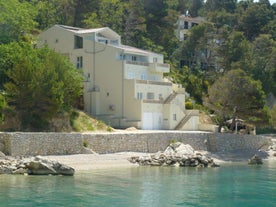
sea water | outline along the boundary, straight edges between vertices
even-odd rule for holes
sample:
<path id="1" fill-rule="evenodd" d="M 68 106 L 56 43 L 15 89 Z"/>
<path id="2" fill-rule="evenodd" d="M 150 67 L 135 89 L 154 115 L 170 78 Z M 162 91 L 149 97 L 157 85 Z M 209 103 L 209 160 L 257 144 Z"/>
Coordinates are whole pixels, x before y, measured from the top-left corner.
<path id="1" fill-rule="evenodd" d="M 0 206 L 38 206 L 42 207 L 47 206 L 51 207 L 56 206 L 76 207 L 81 206 L 106 207 L 167 207 L 190 206 L 194 207 L 207 206 L 219 206 L 225 207 L 229 206 L 254 207 L 276 207 L 276 161 L 267 161 L 261 166 L 250 166 L 245 163 L 240 163 L 224 164 L 218 168 L 151 167 L 138 167 L 119 169 L 99 170 L 80 172 L 71 177 L 61 176 L 33 176 L 11 175 L 0 175 Z"/>

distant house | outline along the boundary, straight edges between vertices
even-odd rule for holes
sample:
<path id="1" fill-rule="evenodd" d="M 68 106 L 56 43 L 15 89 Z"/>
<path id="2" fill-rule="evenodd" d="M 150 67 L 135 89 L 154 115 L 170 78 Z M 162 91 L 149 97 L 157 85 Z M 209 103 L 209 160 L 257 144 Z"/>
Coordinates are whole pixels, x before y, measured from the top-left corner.
<path id="1" fill-rule="evenodd" d="M 41 33 L 39 37 L 41 47 L 44 43 L 56 51 L 68 57 L 75 65 L 79 69 L 83 71 L 85 78 L 83 86 L 84 110 L 93 116 L 104 121 L 114 127 L 122 128 L 135 127 L 140 129 L 191 130 L 197 130 L 199 119 L 197 110 L 185 110 L 185 89 L 181 87 L 163 79 L 163 74 L 170 72 L 170 65 L 163 63 L 163 55 L 120 44 L 122 38 L 115 32 L 109 28 L 85 29 L 61 25 L 56 25 Z"/>
<path id="2" fill-rule="evenodd" d="M 194 17 L 194 18 L 187 14 L 185 15 L 181 15 L 179 16 L 176 24 L 177 28 L 176 27 L 175 33 L 177 37 L 180 41 L 184 41 L 186 38 L 190 31 L 189 31 L 192 27 L 203 23 L 207 21 L 206 20 L 204 17 L 197 16 L 199 17 Z"/>

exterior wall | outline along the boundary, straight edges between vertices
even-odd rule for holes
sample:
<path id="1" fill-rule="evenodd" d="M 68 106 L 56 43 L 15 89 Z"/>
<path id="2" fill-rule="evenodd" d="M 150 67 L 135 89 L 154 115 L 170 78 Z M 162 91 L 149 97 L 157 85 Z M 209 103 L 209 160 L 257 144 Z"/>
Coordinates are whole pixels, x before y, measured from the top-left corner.
<path id="1" fill-rule="evenodd" d="M 95 79 L 95 85 L 99 86 L 100 94 L 100 103 L 101 107 L 100 111 L 97 111 L 96 115 L 107 114 L 111 114 L 115 116 L 123 116 L 123 93 L 124 95 L 123 86 L 124 81 L 122 62 L 117 60 L 116 61 L 116 57 L 117 49 L 108 45 L 96 44 L 99 52 L 95 54 L 96 69 L 95 74 L 96 78 Z M 113 109 L 111 110 L 110 106 L 113 106 Z"/>
<path id="2" fill-rule="evenodd" d="M 189 16 L 184 15 L 180 15 L 182 16 L 179 16 L 178 20 L 176 24 L 177 24 L 177 30 L 176 28 L 175 33 L 177 37 L 180 41 L 182 41 L 184 40 L 186 35 L 189 34 L 189 30 L 193 27 L 194 23 L 196 25 L 200 24 L 207 21 L 206 20 L 206 19 L 202 17 L 197 17 L 193 18 Z"/>
<path id="3" fill-rule="evenodd" d="M 192 116 L 186 123 L 182 128 L 181 130 L 192 131 L 196 131 L 200 128 L 198 128 L 199 121 L 199 117 L 197 116 Z"/>
<path id="4" fill-rule="evenodd" d="M 134 94 L 136 98 L 138 92 L 142 92 L 143 94 L 143 99 L 145 100 L 150 99 L 152 98 L 147 98 L 147 94 L 149 93 L 153 93 L 154 95 L 153 101 L 154 100 L 164 100 L 172 93 L 172 89 L 171 85 L 167 85 L 163 82 L 159 82 L 141 81 L 136 81 Z"/>
<path id="5" fill-rule="evenodd" d="M 247 135 L 223 134 L 203 133 L 193 133 L 170 131 L 155 131 L 153 132 L 138 131 L 134 132 L 114 133 L 28 133 L 0 133 L 0 142 L 3 152 L 8 155 L 15 156 L 40 155 L 56 155 L 79 154 L 81 153 L 84 141 L 88 142 L 89 146 L 88 147 L 101 154 L 108 153 L 124 152 L 128 151 L 137 152 L 146 152 L 153 153 L 165 150 L 166 148 L 171 142 L 180 141 L 186 144 L 190 144 L 195 150 L 206 150 L 214 152 L 223 152 L 239 150 L 257 150 L 264 146 L 270 146 L 272 142 L 270 137 Z"/>
<path id="6" fill-rule="evenodd" d="M 64 32 L 65 30 L 59 27 L 55 26 L 47 30 L 41 34 L 40 35 L 41 42 L 39 42 L 39 46 L 47 45 L 51 48 L 56 49 L 54 50 L 60 53 L 63 54 L 71 53 L 71 52 L 74 48 L 74 37 L 71 32 Z"/>
<path id="7" fill-rule="evenodd" d="M 154 117 L 154 123 L 157 119 L 161 119 L 157 126 L 151 129 L 174 129 L 177 124 L 185 115 L 185 107 L 183 107 L 185 100 L 185 94 L 179 95 L 171 102 L 169 107 L 164 105 L 163 101 L 171 95 L 174 90 L 181 90 L 172 84 L 163 80 L 163 72 L 169 72 L 170 68 L 168 64 L 163 64 L 163 55 L 150 52 L 126 46 L 120 45 L 120 36 L 108 28 L 104 28 L 87 30 L 64 26 L 56 25 L 40 34 L 41 43 L 50 45 L 49 47 L 69 57 L 70 61 L 77 66 L 81 57 L 82 62 L 81 67 L 85 77 L 83 85 L 84 97 L 84 110 L 88 113 L 98 118 L 115 127 L 122 127 L 139 126 L 145 128 L 147 119 L 147 115 Z M 83 37 L 83 48 L 75 48 L 75 36 Z M 118 41 L 118 44 L 109 44 L 114 40 Z M 178 118 L 174 121 L 173 114 L 177 114 Z M 104 34 L 106 38 L 98 34 L 97 32 Z M 137 92 L 144 97 L 137 97 Z M 146 102 L 138 99 L 150 100 Z M 101 42 L 93 41 L 102 39 Z M 135 83 L 129 83 L 130 79 Z"/>

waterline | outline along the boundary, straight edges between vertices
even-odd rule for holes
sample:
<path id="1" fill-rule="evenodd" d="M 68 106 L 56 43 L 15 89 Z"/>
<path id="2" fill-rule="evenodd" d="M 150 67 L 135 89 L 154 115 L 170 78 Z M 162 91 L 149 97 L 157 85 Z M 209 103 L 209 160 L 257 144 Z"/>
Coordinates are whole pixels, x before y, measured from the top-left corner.
<path id="1" fill-rule="evenodd" d="M 130 207 L 158 207 L 191 206 L 195 207 L 204 206 L 241 206 L 245 207 L 252 206 L 276 206 L 275 196 L 276 190 L 276 162 L 266 162 L 261 166 L 249 166 L 245 163 L 225 164 L 218 168 L 184 168 L 162 167 L 136 167 L 123 169 L 101 170 L 88 171 L 76 174 L 74 177 L 54 176 L 26 176 L 4 175 L 0 175 L 0 200 L 1 206 L 89 206 L 106 207 L 111 206 Z"/>

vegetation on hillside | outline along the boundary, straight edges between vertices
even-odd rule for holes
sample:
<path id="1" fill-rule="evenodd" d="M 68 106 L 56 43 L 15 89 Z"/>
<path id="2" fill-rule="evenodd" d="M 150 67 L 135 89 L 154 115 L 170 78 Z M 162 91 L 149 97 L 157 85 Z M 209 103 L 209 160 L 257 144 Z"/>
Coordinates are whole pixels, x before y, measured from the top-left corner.
<path id="1" fill-rule="evenodd" d="M 265 95 L 276 94 L 276 4 L 271 5 L 268 0 L 260 0 L 256 2 L 249 0 L 209 0 L 205 1 L 201 0 L 61 0 L 9 0 L 8 5 L 6 0 L 0 0 L 0 90 L 7 106 L 26 115 L 20 117 L 29 117 L 24 121 L 28 126 L 33 118 L 38 119 L 38 113 L 42 113 L 42 123 L 57 111 L 62 111 L 72 107 L 72 102 L 75 96 L 67 99 L 66 93 L 71 93 L 72 87 L 68 84 L 68 79 L 75 77 L 72 65 L 59 55 L 55 55 L 47 49 L 36 49 L 36 34 L 56 24 L 61 24 L 87 28 L 108 26 L 122 36 L 122 43 L 164 54 L 165 61 L 171 64 L 171 76 L 175 82 L 183 85 L 197 104 L 203 105 L 205 100 L 211 97 L 210 91 L 218 90 L 219 82 L 232 70 L 240 69 L 245 72 L 248 77 L 255 81 L 259 81 L 258 92 L 264 91 Z M 206 18 L 207 22 L 192 28 L 190 35 L 182 42 L 177 41 L 174 31 L 176 22 L 179 15 L 184 14 L 188 10 L 191 17 L 202 16 Z M 245 99 L 243 105 L 250 105 L 252 115 L 260 111 L 264 112 L 258 115 L 266 123 L 266 113 L 271 117 L 268 127 L 275 127 L 275 109 L 269 108 L 265 110 L 264 105 L 258 105 L 258 109 L 254 108 L 250 99 Z M 57 65 L 62 65 L 62 70 L 69 69 L 68 76 L 63 80 L 59 80 L 60 78 Z M 23 81 L 27 73 L 33 80 L 28 82 L 28 93 L 18 81 Z M 50 89 L 46 91 L 44 96 L 39 98 L 40 102 L 34 100 L 41 92 L 37 90 L 36 84 L 44 85 L 41 90 Z M 237 94 L 247 97 L 251 93 L 241 87 Z M 54 105 L 44 106 L 41 102 L 46 101 L 45 97 L 49 98 Z M 231 87 L 225 87 L 223 93 L 228 94 L 233 94 Z M 218 115 L 219 108 L 210 108 Z M 232 117 L 236 114 L 234 109 L 228 116 Z M 49 58 L 54 58 L 54 62 L 49 65 Z M 22 108 L 18 102 L 22 95 Z M 67 91 L 62 90 L 60 95 L 62 87 L 69 87 Z M 237 79 L 244 77 L 240 72 Z M 48 77 L 53 75 L 57 82 Z M 39 82 L 43 76 L 44 83 Z M 4 108 L 0 105 L 1 114 Z M 236 108 L 241 103 L 237 101 Z M 39 63 L 36 67 L 33 63 Z M 261 97 L 261 103 L 265 103 Z M 25 92 L 21 94 L 20 90 Z"/>
<path id="2" fill-rule="evenodd" d="M 73 110 L 70 115 L 70 123 L 73 130 L 73 131 L 82 132 L 101 131 L 106 131 L 110 132 L 115 130 L 114 129 L 103 122 L 99 120 L 97 120 L 89 116 L 83 112 L 78 110 Z"/>

